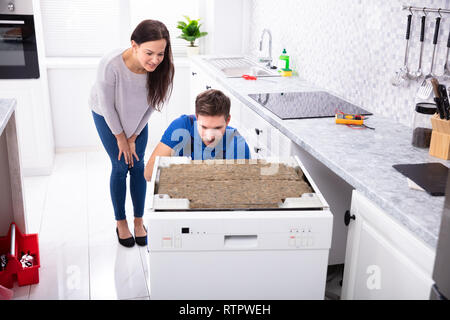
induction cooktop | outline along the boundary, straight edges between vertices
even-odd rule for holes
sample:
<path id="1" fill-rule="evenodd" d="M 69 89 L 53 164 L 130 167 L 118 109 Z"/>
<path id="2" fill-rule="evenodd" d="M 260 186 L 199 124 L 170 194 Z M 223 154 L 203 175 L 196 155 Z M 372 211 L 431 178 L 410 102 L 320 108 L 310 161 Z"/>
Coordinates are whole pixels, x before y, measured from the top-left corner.
<path id="1" fill-rule="evenodd" d="M 341 111 L 348 114 L 372 115 L 372 113 L 328 93 L 321 91 L 317 91 L 315 92 L 297 92 L 275 93 L 248 94 L 250 97 L 283 120 L 292 119 L 313 118 L 330 117 L 334 117 L 336 113 Z"/>

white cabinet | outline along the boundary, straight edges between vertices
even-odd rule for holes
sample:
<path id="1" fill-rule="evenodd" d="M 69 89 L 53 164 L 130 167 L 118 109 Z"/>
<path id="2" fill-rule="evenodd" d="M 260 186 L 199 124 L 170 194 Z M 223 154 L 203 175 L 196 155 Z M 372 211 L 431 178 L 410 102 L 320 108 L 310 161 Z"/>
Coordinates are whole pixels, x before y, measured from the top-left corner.
<path id="1" fill-rule="evenodd" d="M 428 299 L 432 283 L 431 277 L 434 260 L 434 251 L 399 224 L 357 191 L 353 191 L 351 213 L 355 219 L 350 221 L 346 253 L 342 295 L 342 299 Z"/>
<path id="2" fill-rule="evenodd" d="M 195 101 L 198 94 L 206 90 L 208 78 L 205 77 L 204 73 L 203 73 L 197 68 L 193 66 L 191 68 L 191 80 L 190 85 L 191 83 L 190 102 L 190 106 L 189 110 L 190 114 L 195 114 Z"/>
<path id="3" fill-rule="evenodd" d="M 216 89 L 222 91 L 226 96 L 230 98 L 231 105 L 230 110 L 231 120 L 229 126 L 236 128 L 240 131 L 238 127 L 239 125 L 241 103 L 230 93 L 221 85 L 214 80 L 208 76 L 199 68 L 192 64 L 191 67 L 191 85 L 190 106 L 189 110 L 190 114 L 195 114 L 195 102 L 197 95 L 207 90 L 212 89 Z"/>
<path id="4" fill-rule="evenodd" d="M 46 102 L 45 93 L 47 86 L 43 84 L 41 79 L 36 80 L 4 80 L 0 81 L 1 86 L 0 93 L 0 97 L 5 98 L 13 98 L 17 100 L 16 114 L 17 132 L 22 162 L 22 171 L 24 176 L 42 175 L 49 175 L 53 169 L 54 151 L 54 147 L 53 132 L 49 107 Z"/>
<path id="5" fill-rule="evenodd" d="M 240 131 L 242 130 L 241 134 L 245 137 L 249 146 L 252 145 L 251 151 L 255 153 L 256 158 L 277 157 L 286 157 L 291 155 L 293 142 L 277 129 L 248 107 L 244 105 L 240 108 Z"/>

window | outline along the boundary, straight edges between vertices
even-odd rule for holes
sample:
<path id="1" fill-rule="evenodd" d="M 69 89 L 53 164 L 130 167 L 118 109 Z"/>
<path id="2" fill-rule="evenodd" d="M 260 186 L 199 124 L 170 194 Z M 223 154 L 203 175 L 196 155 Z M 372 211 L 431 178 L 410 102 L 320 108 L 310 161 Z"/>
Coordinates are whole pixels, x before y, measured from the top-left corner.
<path id="1" fill-rule="evenodd" d="M 128 32 L 129 16 L 126 6 L 128 1 L 118 0 L 41 0 L 41 7 L 44 36 L 47 57 L 68 57 L 91 56 L 101 56 L 110 50 L 118 47 L 123 46 L 125 33 Z"/>
<path id="2" fill-rule="evenodd" d="M 186 55 L 186 49 L 187 41 L 177 38 L 182 32 L 176 28 L 178 21 L 184 20 L 184 14 L 193 19 L 199 19 L 199 0 L 170 0 L 166 1 L 144 0 L 40 0 L 41 7 L 44 36 L 47 57 L 98 57 L 115 48 L 126 47 L 130 45 L 130 36 L 135 27 L 143 20 L 148 19 L 158 20 L 164 23 L 167 27 L 171 36 L 172 51 L 175 56 L 181 56 Z M 205 22 L 201 19 L 200 23 Z"/>

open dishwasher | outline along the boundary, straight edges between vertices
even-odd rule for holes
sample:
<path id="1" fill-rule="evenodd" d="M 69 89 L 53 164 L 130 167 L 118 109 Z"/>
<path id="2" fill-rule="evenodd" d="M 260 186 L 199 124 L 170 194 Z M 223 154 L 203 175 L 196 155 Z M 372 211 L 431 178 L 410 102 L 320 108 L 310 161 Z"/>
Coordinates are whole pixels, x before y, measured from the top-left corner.
<path id="1" fill-rule="evenodd" d="M 150 200 L 149 209 L 145 217 L 148 230 L 150 293 L 151 299 L 247 299 L 251 300 L 270 299 L 324 299 L 329 250 L 331 245 L 333 217 L 323 196 L 298 158 L 254 160 L 217 160 L 193 161 L 186 157 L 157 157 L 149 186 Z"/>

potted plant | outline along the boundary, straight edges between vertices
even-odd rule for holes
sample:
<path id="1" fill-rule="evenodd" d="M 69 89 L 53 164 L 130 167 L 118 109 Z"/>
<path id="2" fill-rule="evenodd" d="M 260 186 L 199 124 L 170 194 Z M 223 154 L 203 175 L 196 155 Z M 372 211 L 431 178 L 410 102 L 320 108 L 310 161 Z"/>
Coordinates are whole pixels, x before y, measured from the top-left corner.
<path id="1" fill-rule="evenodd" d="M 201 24 L 199 24 L 199 19 L 195 20 L 191 20 L 188 16 L 184 16 L 187 21 L 187 23 L 183 21 L 178 21 L 177 28 L 181 30 L 182 34 L 178 38 L 184 39 L 191 44 L 187 47 L 187 52 L 188 56 L 194 55 L 199 53 L 199 47 L 195 45 L 195 40 L 208 34 L 207 32 L 200 32 L 200 28 Z"/>

